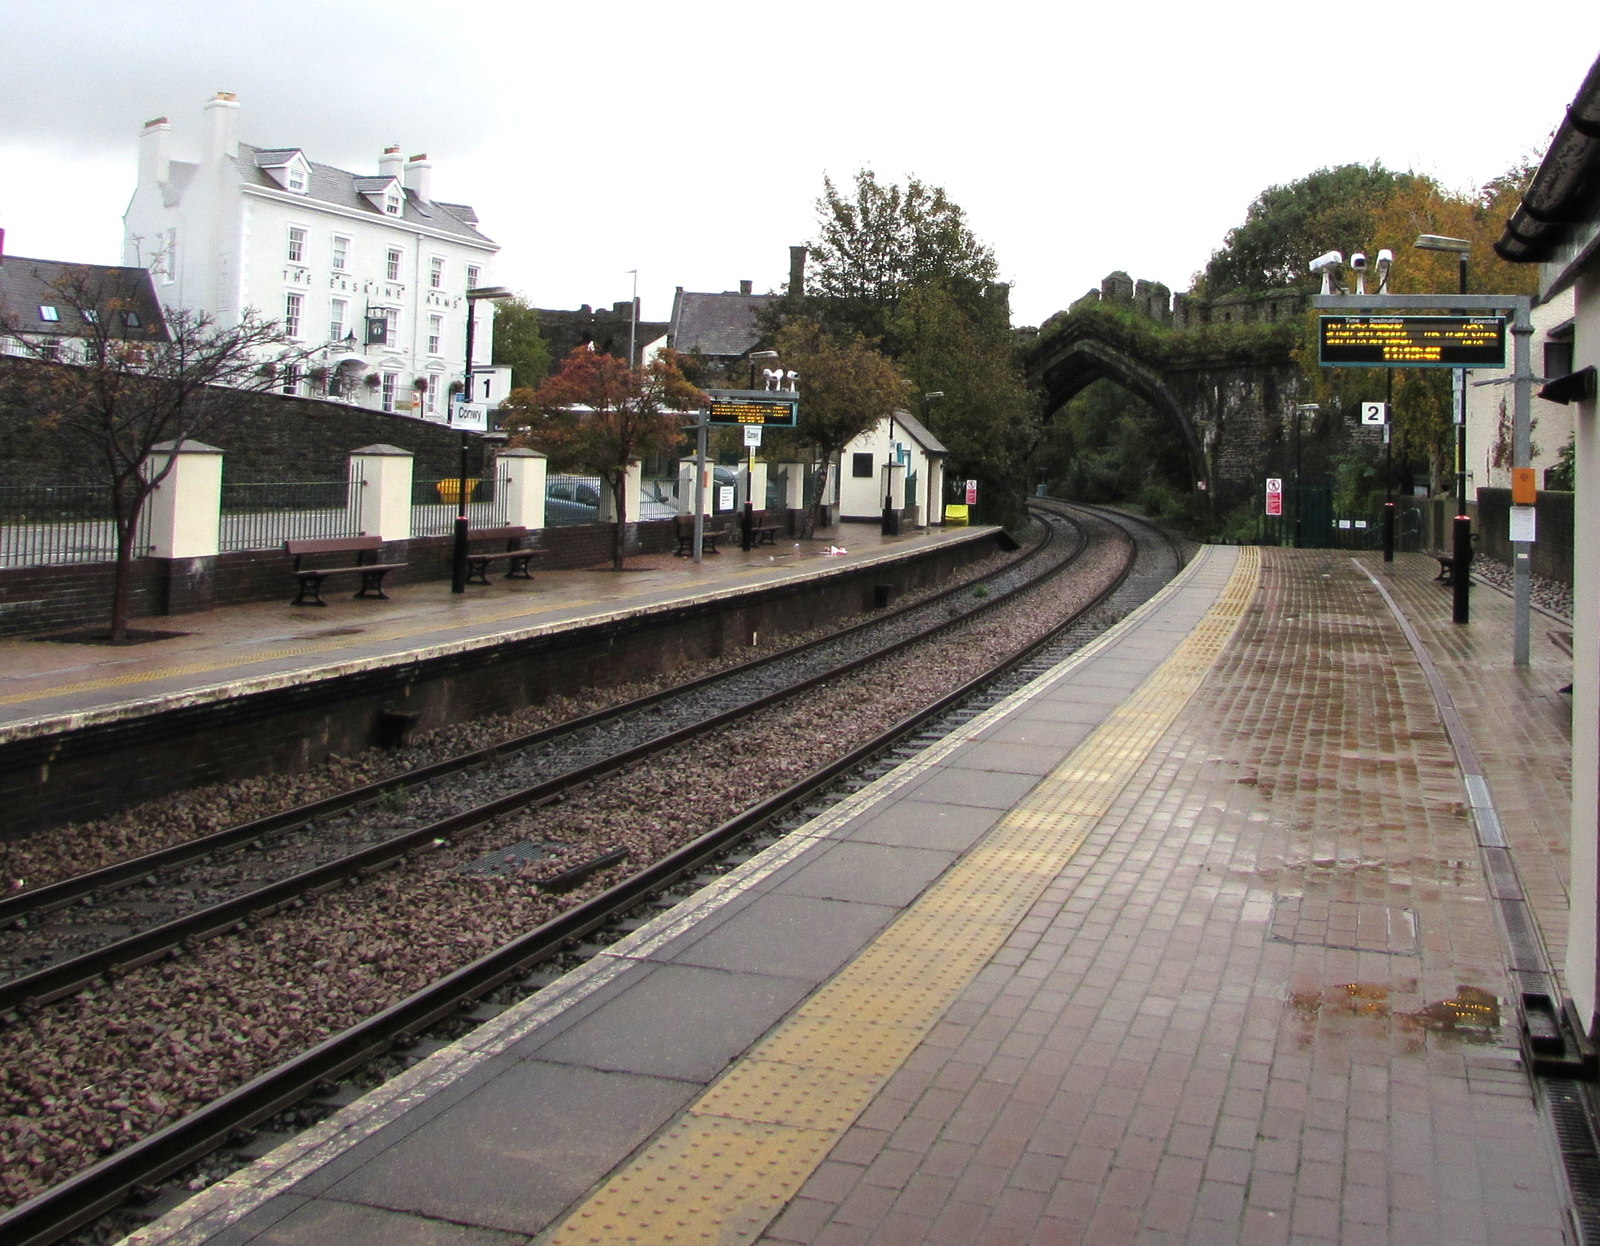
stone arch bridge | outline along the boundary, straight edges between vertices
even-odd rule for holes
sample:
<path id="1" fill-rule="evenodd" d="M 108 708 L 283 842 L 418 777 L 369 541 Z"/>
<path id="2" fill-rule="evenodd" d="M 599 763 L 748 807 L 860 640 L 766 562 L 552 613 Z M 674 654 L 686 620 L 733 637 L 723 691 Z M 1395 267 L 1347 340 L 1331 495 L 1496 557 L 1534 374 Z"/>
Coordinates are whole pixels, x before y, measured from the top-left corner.
<path id="1" fill-rule="evenodd" d="M 1042 396 L 1046 420 L 1093 381 L 1110 380 L 1166 415 L 1188 449 L 1195 489 L 1206 494 L 1216 508 L 1230 507 L 1253 493 L 1270 465 L 1278 465 L 1284 431 L 1293 427 L 1300 390 L 1299 368 L 1292 356 L 1288 327 L 1251 326 L 1250 331 L 1234 333 L 1224 328 L 1173 330 L 1080 306 L 1047 322 L 1025 361 L 1029 381 Z"/>

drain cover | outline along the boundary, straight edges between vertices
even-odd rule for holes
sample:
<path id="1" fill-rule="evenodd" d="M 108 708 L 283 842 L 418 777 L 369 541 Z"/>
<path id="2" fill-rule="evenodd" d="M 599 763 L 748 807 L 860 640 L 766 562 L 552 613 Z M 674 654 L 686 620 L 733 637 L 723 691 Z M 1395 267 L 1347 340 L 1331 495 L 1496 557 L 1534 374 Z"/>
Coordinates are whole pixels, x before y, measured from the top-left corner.
<path id="1" fill-rule="evenodd" d="M 520 841 L 460 867 L 458 873 L 465 875 L 496 876 L 513 874 L 525 866 L 550 855 L 557 845 L 532 841 Z"/>

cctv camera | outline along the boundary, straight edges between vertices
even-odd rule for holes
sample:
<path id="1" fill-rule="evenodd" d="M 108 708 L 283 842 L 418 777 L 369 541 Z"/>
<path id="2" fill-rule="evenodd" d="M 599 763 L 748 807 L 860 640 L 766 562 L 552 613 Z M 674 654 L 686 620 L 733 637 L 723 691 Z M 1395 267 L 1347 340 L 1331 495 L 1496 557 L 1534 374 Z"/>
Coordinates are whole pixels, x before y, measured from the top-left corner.
<path id="1" fill-rule="evenodd" d="M 1393 263 L 1393 251 L 1386 248 L 1378 250 L 1376 262 L 1380 269 L 1386 268 Z"/>
<path id="2" fill-rule="evenodd" d="M 1367 258 L 1364 253 L 1356 252 L 1351 255 L 1349 263 L 1351 268 L 1359 272 L 1365 270 L 1367 266 Z"/>
<path id="3" fill-rule="evenodd" d="M 1337 251 L 1329 251 L 1312 260 L 1309 267 L 1312 273 L 1326 273 L 1340 267 L 1343 262 L 1343 254 Z"/>

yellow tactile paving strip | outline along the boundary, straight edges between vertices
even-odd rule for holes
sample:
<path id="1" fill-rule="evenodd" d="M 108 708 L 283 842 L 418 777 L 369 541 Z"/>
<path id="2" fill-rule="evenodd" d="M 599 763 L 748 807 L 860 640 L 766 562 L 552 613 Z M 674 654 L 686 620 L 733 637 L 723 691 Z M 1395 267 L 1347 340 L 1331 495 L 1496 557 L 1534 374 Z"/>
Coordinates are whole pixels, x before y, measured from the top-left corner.
<path id="1" fill-rule="evenodd" d="M 734 1244 L 754 1241 L 977 973 L 1072 856 L 1194 693 L 1236 629 L 1256 591 L 1260 564 L 1257 550 L 1244 548 L 1222 596 L 1168 660 L 1068 758 L 886 931 L 704 1094 L 668 1131 L 575 1210 L 548 1240 L 553 1244 L 649 1242 Z"/>

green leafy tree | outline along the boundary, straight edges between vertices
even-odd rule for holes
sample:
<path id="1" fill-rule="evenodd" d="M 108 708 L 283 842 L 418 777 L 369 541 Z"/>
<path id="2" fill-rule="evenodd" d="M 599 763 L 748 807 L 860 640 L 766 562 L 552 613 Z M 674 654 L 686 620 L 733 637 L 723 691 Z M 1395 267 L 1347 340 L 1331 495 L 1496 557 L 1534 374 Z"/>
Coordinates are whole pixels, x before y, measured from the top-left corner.
<path id="1" fill-rule="evenodd" d="M 817 321 L 799 318 L 784 326 L 776 338 L 776 347 L 786 368 L 799 372 L 801 388 L 797 436 L 815 449 L 822 465 L 814 500 L 804 519 L 802 535 L 809 538 L 815 531 L 823 499 L 828 495 L 830 465 L 848 442 L 892 413 L 905 397 L 905 383 L 891 361 L 859 337 L 838 341 Z"/>
<path id="2" fill-rule="evenodd" d="M 56 430 L 75 440 L 108 489 L 116 539 L 116 561 L 109 615 L 109 642 L 127 642 L 133 546 L 146 501 L 172 470 L 177 457 L 159 448 L 214 438 L 257 401 L 257 396 L 280 385 L 280 368 L 298 365 L 307 353 L 284 340 L 279 325 L 247 311 L 238 324 L 226 327 L 207 314 L 177 309 L 135 332 L 123 315 L 141 310 L 119 270 L 72 268 L 50 284 L 61 316 L 76 327 L 75 339 L 64 344 L 0 316 L 0 341 L 24 357 L 7 373 L 6 400 L 33 413 L 38 427 Z"/>
<path id="3" fill-rule="evenodd" d="M 674 355 L 662 355 L 644 368 L 630 368 L 625 361 L 582 346 L 571 352 L 560 369 L 535 389 L 517 388 L 501 406 L 504 425 L 517 445 L 531 445 L 546 452 L 556 468 L 594 473 L 610 490 L 617 519 L 613 555 L 613 568 L 623 570 L 626 551 L 626 476 L 632 462 L 674 449 L 684 436 L 684 411 L 699 407 L 705 396 L 685 379 Z"/>
<path id="4" fill-rule="evenodd" d="M 1396 189 L 1418 179 L 1412 173 L 1397 173 L 1376 162 L 1369 166 L 1352 164 L 1320 169 L 1295 182 L 1266 188 L 1249 206 L 1245 221 L 1228 232 L 1222 247 L 1214 253 L 1196 284 L 1197 291 L 1207 296 L 1309 286 L 1317 282 L 1308 269 L 1310 259 L 1333 248 L 1345 253 L 1372 249 L 1375 213 Z"/>
<path id="5" fill-rule="evenodd" d="M 980 300 L 995 282 L 997 269 L 992 251 L 978 240 L 967 224 L 963 210 L 939 188 L 927 186 L 914 176 L 903 186 L 881 184 L 870 169 L 856 174 L 853 196 L 847 197 L 825 176 L 823 196 L 817 201 L 819 235 L 810 245 L 809 291 L 827 303 L 826 322 L 877 342 L 887 338 L 895 309 L 906 292 L 937 279 L 970 301 Z"/>
<path id="6" fill-rule="evenodd" d="M 534 389 L 550 372 L 552 362 L 550 348 L 540 329 L 538 311 L 526 299 L 519 297 L 498 301 L 494 314 L 493 363 L 512 367 L 512 388 Z"/>
<path id="7" fill-rule="evenodd" d="M 1021 521 L 1028 457 L 1039 437 L 1038 405 L 1022 380 L 1005 317 L 987 310 L 974 317 L 945 282 L 936 280 L 912 288 L 900 299 L 891 322 L 892 339 L 902 344 L 899 365 L 912 379 L 912 405 L 949 452 L 953 479 L 978 479 L 985 518 L 1009 525 Z"/>

